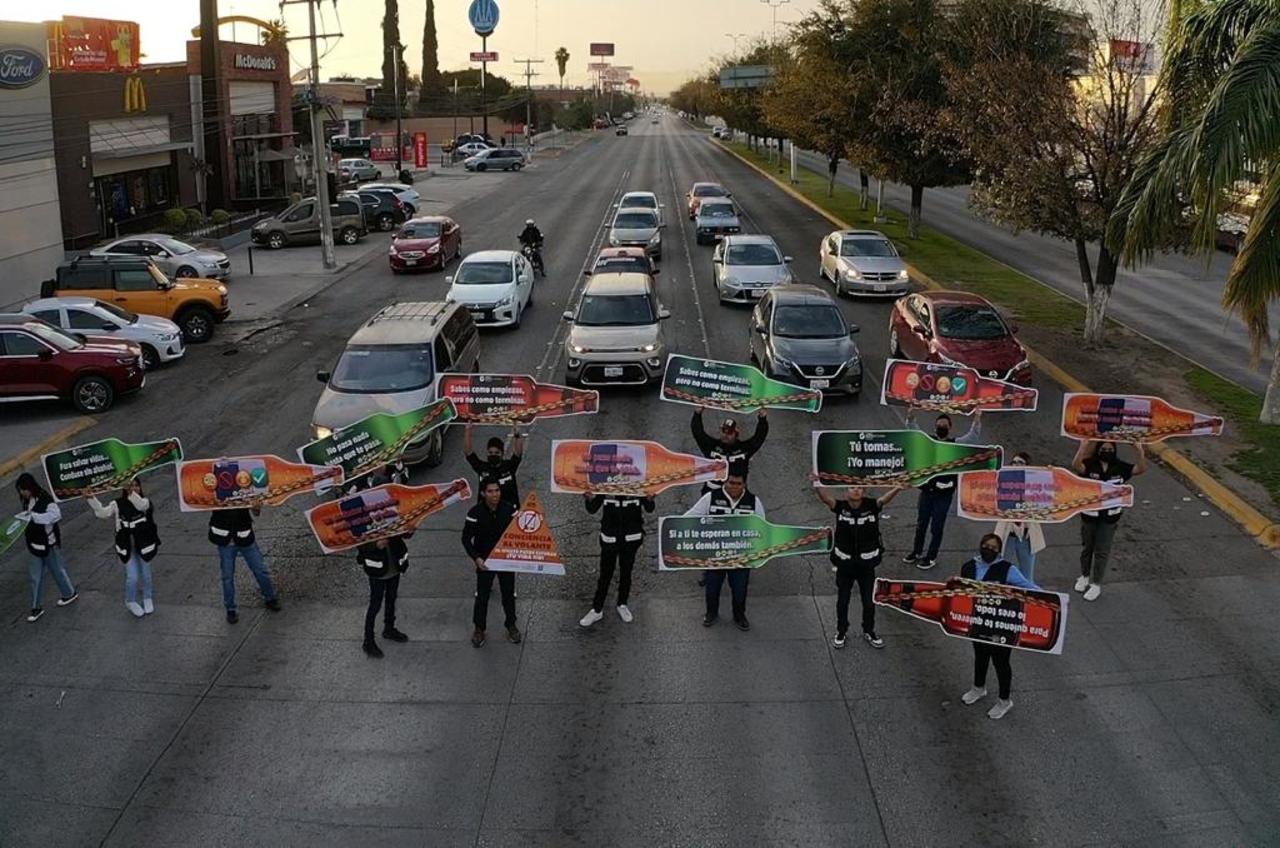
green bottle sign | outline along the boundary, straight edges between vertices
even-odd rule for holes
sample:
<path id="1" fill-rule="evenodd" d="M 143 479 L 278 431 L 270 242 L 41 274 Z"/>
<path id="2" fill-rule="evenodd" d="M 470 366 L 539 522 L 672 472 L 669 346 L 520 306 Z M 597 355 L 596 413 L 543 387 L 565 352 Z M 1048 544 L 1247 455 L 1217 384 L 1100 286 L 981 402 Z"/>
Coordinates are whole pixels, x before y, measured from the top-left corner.
<path id="1" fill-rule="evenodd" d="M 154 442 L 132 444 L 113 438 L 103 440 L 46 454 L 41 458 L 54 500 L 61 501 L 104 493 L 124 488 L 135 476 L 147 471 L 179 461 L 184 457 L 179 440 L 175 438 Z"/>
<path id="2" fill-rule="evenodd" d="M 421 439 L 432 430 L 453 420 L 457 416 L 453 402 L 445 398 L 408 412 L 399 414 L 376 413 L 297 449 L 300 461 L 307 464 L 337 466 L 342 468 L 347 478 L 360 475 L 396 460 L 410 443 Z"/>
<path id="3" fill-rule="evenodd" d="M 937 440 L 918 430 L 892 430 L 888 431 L 816 431 L 812 434 L 813 468 L 818 477 L 816 485 L 844 485 L 919 486 L 936 476 L 970 471 L 999 469 L 1002 462 L 1001 447 L 992 445 L 969 445 Z"/>
<path id="4" fill-rule="evenodd" d="M 831 534 L 829 528 L 775 525 L 756 514 L 716 516 L 667 516 L 660 519 L 660 570 L 758 568 L 773 558 L 827 552 L 831 550 Z"/>
<path id="5" fill-rule="evenodd" d="M 672 402 L 745 413 L 753 412 L 761 408 L 791 409 L 815 413 L 821 408 L 822 391 L 770 379 L 758 369 L 749 365 L 701 359 L 673 354 L 668 359 L 661 391 L 661 399 Z"/>

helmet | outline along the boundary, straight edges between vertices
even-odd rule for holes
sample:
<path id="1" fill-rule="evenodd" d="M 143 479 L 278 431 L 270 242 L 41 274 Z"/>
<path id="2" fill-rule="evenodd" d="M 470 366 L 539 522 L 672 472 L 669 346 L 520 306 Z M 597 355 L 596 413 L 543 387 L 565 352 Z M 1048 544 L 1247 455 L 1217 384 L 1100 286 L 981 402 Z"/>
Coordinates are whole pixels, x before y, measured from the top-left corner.
<path id="1" fill-rule="evenodd" d="M 534 219 L 531 218 L 526 220 L 526 226 L 534 226 L 535 224 Z"/>

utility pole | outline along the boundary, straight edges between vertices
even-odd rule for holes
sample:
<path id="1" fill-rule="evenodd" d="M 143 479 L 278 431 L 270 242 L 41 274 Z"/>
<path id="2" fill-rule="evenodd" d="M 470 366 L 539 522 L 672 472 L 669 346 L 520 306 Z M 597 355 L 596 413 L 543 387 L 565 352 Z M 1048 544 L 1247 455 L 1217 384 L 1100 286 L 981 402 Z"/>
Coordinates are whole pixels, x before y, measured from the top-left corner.
<path id="1" fill-rule="evenodd" d="M 201 35 L 200 42 L 203 154 L 205 166 L 204 177 L 204 197 L 206 213 L 225 206 L 223 177 L 226 171 L 225 135 L 220 117 L 219 36 L 217 0 L 200 0 Z"/>
<path id="2" fill-rule="evenodd" d="M 396 44 L 389 48 L 394 52 L 393 77 L 393 89 L 396 102 L 396 179 L 398 180 L 403 168 L 402 154 L 403 150 L 402 115 L 403 98 L 401 96 L 399 76 L 403 53 L 403 45 Z"/>
<path id="3" fill-rule="evenodd" d="M 533 76 L 540 75 L 532 71 L 532 64 L 542 64 L 546 60 L 538 59 L 515 59 L 515 64 L 525 64 L 526 88 L 526 122 L 525 126 L 526 146 L 532 146 L 532 104 L 533 96 L 531 82 Z"/>

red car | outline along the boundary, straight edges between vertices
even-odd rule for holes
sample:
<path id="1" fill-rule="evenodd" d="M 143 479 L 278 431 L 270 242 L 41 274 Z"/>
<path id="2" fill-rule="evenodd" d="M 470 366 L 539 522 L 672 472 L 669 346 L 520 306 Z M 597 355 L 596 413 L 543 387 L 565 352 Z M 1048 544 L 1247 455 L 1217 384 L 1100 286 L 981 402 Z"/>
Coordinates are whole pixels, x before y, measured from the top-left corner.
<path id="1" fill-rule="evenodd" d="M 720 184 L 709 182 L 698 182 L 693 184 L 686 196 L 688 211 L 688 216 L 690 220 L 694 219 L 703 200 L 710 197 L 732 197 L 731 193 Z"/>
<path id="2" fill-rule="evenodd" d="M 442 269 L 451 261 L 460 256 L 462 237 L 460 226 L 450 218 L 443 216 L 421 216 L 406 221 L 394 235 L 389 250 L 389 264 L 394 273 L 433 269 Z"/>
<path id="3" fill-rule="evenodd" d="M 618 247 L 609 247 L 601 250 L 592 269 L 587 273 L 606 272 L 635 272 L 644 273 L 652 277 L 658 274 L 659 270 L 644 249 L 640 248 Z"/>
<path id="4" fill-rule="evenodd" d="M 136 342 L 68 333 L 32 316 L 23 314 L 0 315 L 0 402 L 61 399 L 68 400 L 82 413 L 99 413 L 109 409 L 116 397 L 142 389 L 145 381 L 141 346 Z"/>
<path id="5" fill-rule="evenodd" d="M 892 356 L 915 361 L 962 365 L 975 369 L 983 376 L 1024 385 L 1030 385 L 1032 374 L 1025 350 L 1015 338 L 1017 327 L 1009 324 L 989 301 L 977 295 L 954 291 L 931 291 L 904 296 L 895 302 L 890 321 L 890 350 Z"/>

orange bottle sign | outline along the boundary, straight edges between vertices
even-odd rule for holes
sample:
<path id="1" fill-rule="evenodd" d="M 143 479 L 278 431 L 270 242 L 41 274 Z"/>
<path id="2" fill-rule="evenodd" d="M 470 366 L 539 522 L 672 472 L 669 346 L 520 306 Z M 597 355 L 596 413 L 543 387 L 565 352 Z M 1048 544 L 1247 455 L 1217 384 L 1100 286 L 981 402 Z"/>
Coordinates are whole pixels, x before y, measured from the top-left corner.
<path id="1" fill-rule="evenodd" d="M 452 505 L 465 502 L 472 496 L 467 480 L 458 479 L 449 483 L 414 486 L 386 484 L 361 491 L 351 495 L 323 503 L 307 511 L 307 521 L 325 554 L 347 550 L 369 543 L 413 532 L 425 518 Z"/>
<path id="2" fill-rule="evenodd" d="M 573 494 L 613 494 L 639 496 L 651 496 L 675 486 L 699 484 L 709 480 L 723 480 L 728 474 L 727 460 L 674 452 L 654 441 L 622 441 L 554 440 L 552 444 L 552 492 Z"/>
<path id="3" fill-rule="evenodd" d="M 563 576 L 565 572 L 564 562 L 560 556 L 544 512 L 536 495 L 530 492 L 485 562 L 486 568 L 491 571 L 519 572 Z"/>
<path id="4" fill-rule="evenodd" d="M 1063 522 L 1080 513 L 1131 507 L 1133 503 L 1133 487 L 1128 484 L 1117 484 L 1080 477 L 1065 469 L 1053 467 L 1007 466 L 998 470 L 969 472 L 960 475 L 958 514 L 969 519 L 988 521 L 1005 519 L 1024 522 L 1057 523 Z"/>
<path id="5" fill-rule="evenodd" d="M 455 407 L 458 421 L 476 424 L 512 425 L 532 422 L 536 419 L 595 413 L 599 408 L 599 391 L 572 388 L 558 385 L 538 383 L 529 375 L 487 374 L 442 374 L 437 381 L 437 397 L 450 399 Z"/>
<path id="6" fill-rule="evenodd" d="M 1221 434 L 1224 422 L 1222 418 L 1175 407 L 1162 399 L 1153 396 L 1070 393 L 1064 396 L 1061 430 L 1062 435 L 1077 439 L 1138 443 L 1154 443 L 1173 437 Z"/>
<path id="7" fill-rule="evenodd" d="M 1001 584 L 954 577 L 944 582 L 904 581 L 876 578 L 873 602 L 920 619 L 937 623 L 948 635 L 973 641 L 1050 654 L 1061 654 L 1064 644 L 1069 597 L 1064 593 L 1022 589 Z"/>
<path id="8" fill-rule="evenodd" d="M 953 414 L 968 414 L 977 409 L 985 411 L 1035 411 L 1038 399 L 1038 390 L 982 376 L 976 370 L 963 366 L 890 359 L 887 363 L 882 388 L 881 404 L 899 405 Z"/>
<path id="9" fill-rule="evenodd" d="M 185 512 L 280 505 L 293 496 L 307 492 L 321 493 L 341 482 L 342 470 L 338 467 L 294 463 L 273 455 L 251 455 L 186 461 L 178 463 L 177 474 L 181 510 Z"/>

